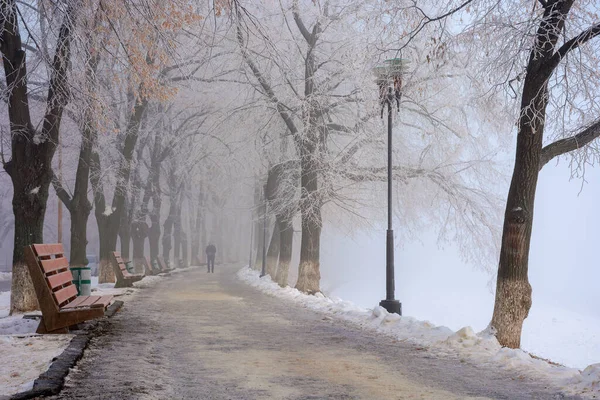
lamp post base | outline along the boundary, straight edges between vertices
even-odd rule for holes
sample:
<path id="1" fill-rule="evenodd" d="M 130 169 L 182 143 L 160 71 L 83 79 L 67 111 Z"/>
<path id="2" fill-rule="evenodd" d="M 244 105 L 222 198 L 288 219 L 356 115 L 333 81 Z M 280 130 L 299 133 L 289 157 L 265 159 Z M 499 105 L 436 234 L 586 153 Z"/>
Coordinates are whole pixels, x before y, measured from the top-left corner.
<path id="1" fill-rule="evenodd" d="M 400 315 L 402 315 L 402 307 L 401 303 L 397 300 L 382 300 L 379 304 L 380 306 L 384 308 L 390 313 L 394 313 Z"/>

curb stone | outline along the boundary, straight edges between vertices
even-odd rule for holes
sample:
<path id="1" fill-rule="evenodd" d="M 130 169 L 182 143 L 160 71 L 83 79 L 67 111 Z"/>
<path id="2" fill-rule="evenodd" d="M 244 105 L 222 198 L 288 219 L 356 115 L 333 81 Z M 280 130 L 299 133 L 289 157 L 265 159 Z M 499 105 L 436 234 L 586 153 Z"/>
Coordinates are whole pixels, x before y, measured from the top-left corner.
<path id="1" fill-rule="evenodd" d="M 18 393 L 11 396 L 1 396 L 0 400 L 23 400 L 30 399 L 42 396 L 56 395 L 61 391 L 64 385 L 65 379 L 72 367 L 80 360 L 92 337 L 96 335 L 98 328 L 102 321 L 96 320 L 82 325 L 84 329 L 73 331 L 75 336 L 64 351 L 57 357 L 53 359 L 51 364 L 47 371 L 41 374 L 35 381 L 31 390 Z M 108 307 L 104 317 L 111 317 L 124 305 L 123 301 L 118 300 Z"/>

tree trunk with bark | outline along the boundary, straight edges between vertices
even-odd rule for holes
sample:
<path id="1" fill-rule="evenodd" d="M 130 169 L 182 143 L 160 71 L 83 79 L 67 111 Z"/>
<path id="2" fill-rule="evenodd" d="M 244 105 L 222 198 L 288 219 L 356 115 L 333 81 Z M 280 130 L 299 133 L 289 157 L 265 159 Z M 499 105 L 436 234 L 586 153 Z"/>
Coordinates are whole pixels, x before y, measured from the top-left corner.
<path id="1" fill-rule="evenodd" d="M 267 253 L 266 268 L 266 272 L 274 281 L 275 279 L 277 270 L 278 262 L 280 251 L 280 234 L 279 227 L 277 223 L 275 223 L 272 232 Z"/>
<path id="2" fill-rule="evenodd" d="M 148 236 L 149 227 L 145 221 L 135 221 L 132 225 L 133 253 L 133 261 L 135 268 L 136 273 L 141 274 L 145 273 L 145 263 L 146 265 L 144 254 L 145 241 Z"/>
<path id="3" fill-rule="evenodd" d="M 278 229 L 280 233 L 280 247 L 279 264 L 277 270 L 275 281 L 282 287 L 288 286 L 288 281 L 289 267 L 291 262 L 293 246 L 293 227 L 291 221 L 282 215 L 277 215 L 277 221 Z"/>
<path id="4" fill-rule="evenodd" d="M 120 249 L 121 257 L 125 260 L 132 260 L 131 255 L 131 243 L 132 239 L 131 230 L 131 219 L 130 214 L 132 211 L 128 205 L 131 202 L 127 202 L 126 210 L 123 213 L 120 224 L 119 231 L 119 237 Z"/>
<path id="5" fill-rule="evenodd" d="M 313 294 L 320 292 L 320 237 L 322 224 L 321 215 L 321 204 L 320 197 L 318 193 L 318 174 L 315 162 L 312 156 L 314 149 L 308 148 L 306 152 L 301 159 L 301 186 L 302 190 L 300 203 L 302 234 L 301 243 L 299 273 L 296 288 L 304 293 Z"/>
<path id="6" fill-rule="evenodd" d="M 557 43 L 564 31 L 564 25 L 574 0 L 560 0 L 543 3 L 544 13 L 537 31 L 535 44 L 530 54 L 524 82 L 519 120 L 515 164 L 507 200 L 504 222 L 494 310 L 491 325 L 496 331 L 497 338 L 501 345 L 513 348 L 519 348 L 523 322 L 528 315 L 532 302 L 532 289 L 528 279 L 528 262 L 534 212 L 535 196 L 539 171 L 547 160 L 542 158 L 542 148 L 546 110 L 549 98 L 548 82 L 562 59 L 572 50 L 600 33 L 600 25 L 581 33 L 557 48 Z M 562 140 L 560 146 L 553 144 L 545 147 L 555 156 L 561 153 L 556 148 L 561 147 L 563 152 L 570 151 Z"/>

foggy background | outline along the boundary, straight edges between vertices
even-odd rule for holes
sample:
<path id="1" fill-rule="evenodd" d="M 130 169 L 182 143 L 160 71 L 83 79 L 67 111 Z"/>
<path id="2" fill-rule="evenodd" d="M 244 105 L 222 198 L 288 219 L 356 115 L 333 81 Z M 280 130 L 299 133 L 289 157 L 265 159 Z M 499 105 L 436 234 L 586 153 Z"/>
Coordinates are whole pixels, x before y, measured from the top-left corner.
<path id="1" fill-rule="evenodd" d="M 570 168 L 564 160 L 557 165 L 552 162 L 542 170 L 537 193 L 529 269 L 530 282 L 533 288 L 533 306 L 524 324 L 522 348 L 535 354 L 569 366 L 582 368 L 600 360 L 600 293 L 597 288 L 600 278 L 596 251 L 600 234 L 600 211 L 597 206 L 600 195 L 600 171 L 590 168 L 586 173 L 587 184 L 578 179 L 570 180 Z M 468 325 L 479 331 L 485 329 L 491 318 L 494 303 L 495 277 L 461 260 L 456 247 L 449 245 L 438 248 L 435 232 L 423 235 L 420 242 L 396 243 L 395 263 L 396 295 L 403 305 L 403 314 L 457 330 Z M 332 224 L 324 224 L 321 255 L 322 285 L 325 292 L 354 302 L 366 308 L 372 308 L 385 297 L 385 225 L 378 231 L 363 231 L 351 237 L 336 231 Z M 401 228 L 402 221 L 394 219 L 395 233 Z"/>

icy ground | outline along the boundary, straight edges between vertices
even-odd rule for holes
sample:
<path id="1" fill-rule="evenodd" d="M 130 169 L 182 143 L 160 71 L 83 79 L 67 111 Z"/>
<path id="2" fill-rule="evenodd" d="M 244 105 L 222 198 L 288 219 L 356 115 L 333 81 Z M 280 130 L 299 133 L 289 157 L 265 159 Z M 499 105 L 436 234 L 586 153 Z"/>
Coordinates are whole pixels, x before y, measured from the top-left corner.
<path id="1" fill-rule="evenodd" d="M 264 292 L 273 296 L 292 300 L 310 309 L 357 324 L 363 328 L 375 330 L 384 334 L 391 335 L 402 341 L 406 341 L 425 346 L 438 356 L 458 355 L 483 365 L 513 370 L 531 377 L 549 380 L 566 393 L 596 398 L 600 397 L 600 364 L 593 364 L 581 371 L 577 369 L 552 365 L 545 361 L 533 358 L 526 351 L 502 348 L 494 337 L 487 332 L 475 333 L 471 327 L 465 327 L 455 332 L 448 327 L 436 326 L 426 321 L 420 321 L 410 317 L 390 314 L 384 309 L 378 306 L 371 310 L 363 308 L 342 299 L 326 297 L 320 294 L 309 296 L 289 287 L 281 288 L 267 276 L 261 279 L 257 271 L 247 268 L 238 271 L 238 277 L 242 280 Z"/>
<path id="2" fill-rule="evenodd" d="M 457 357 L 438 358 L 426 348 L 372 332 L 350 323 L 306 308 L 299 304 L 266 295 L 236 278 L 239 267 L 217 266 L 214 274 L 208 274 L 202 269 L 167 279 L 156 287 L 142 291 L 106 324 L 107 334 L 97 336 L 91 343 L 76 368 L 72 370 L 57 400 L 93 399 L 285 399 L 289 400 L 328 399 L 422 399 L 432 400 L 535 399 L 576 398 L 559 396 L 559 390 L 544 380 L 528 378 L 514 372 L 475 364 Z"/>

